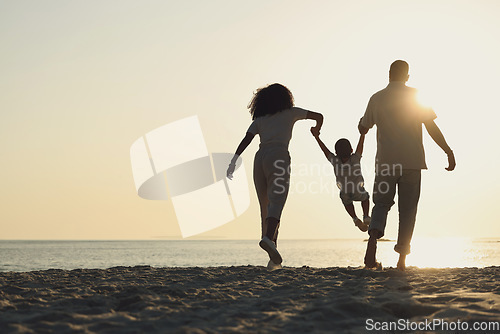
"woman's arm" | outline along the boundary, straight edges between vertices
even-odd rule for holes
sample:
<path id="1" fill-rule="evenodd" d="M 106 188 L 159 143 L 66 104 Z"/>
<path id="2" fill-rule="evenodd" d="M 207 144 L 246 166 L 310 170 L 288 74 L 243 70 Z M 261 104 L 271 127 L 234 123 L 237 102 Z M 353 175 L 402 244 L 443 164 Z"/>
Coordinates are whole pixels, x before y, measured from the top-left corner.
<path id="1" fill-rule="evenodd" d="M 235 165 L 238 158 L 248 146 L 252 141 L 255 135 L 249 132 L 247 132 L 245 136 L 242 140 L 238 146 L 232 159 L 228 167 L 227 172 L 227 176 L 230 180 L 231 179 L 235 169 Z"/>
<path id="2" fill-rule="evenodd" d="M 312 129 L 310 130 L 315 129 L 314 131 L 318 133 L 318 136 L 323 123 L 323 115 L 320 113 L 309 111 L 307 113 L 306 119 L 309 119 L 316 120 L 316 126 L 311 128 Z"/>

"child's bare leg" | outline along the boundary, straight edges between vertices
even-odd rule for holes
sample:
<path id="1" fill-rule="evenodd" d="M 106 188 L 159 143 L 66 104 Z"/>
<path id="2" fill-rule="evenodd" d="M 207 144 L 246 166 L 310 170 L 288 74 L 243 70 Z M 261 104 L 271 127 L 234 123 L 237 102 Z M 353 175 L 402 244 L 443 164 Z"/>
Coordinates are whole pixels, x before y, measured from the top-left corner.
<path id="1" fill-rule="evenodd" d="M 364 217 L 369 216 L 369 206 L 370 202 L 369 199 L 365 199 L 367 200 L 362 201 L 361 206 L 362 204 L 363 213 Z"/>
<path id="2" fill-rule="evenodd" d="M 344 205 L 346 210 L 352 218 L 354 223 L 362 232 L 366 232 L 368 229 L 368 225 L 364 224 L 363 221 L 358 218 L 357 218 L 354 207 L 353 203 L 346 205 Z"/>
<path id="3" fill-rule="evenodd" d="M 353 203 L 346 205 L 344 205 L 346 210 L 348 213 L 353 219 L 357 217 L 355 211 L 355 209 Z"/>

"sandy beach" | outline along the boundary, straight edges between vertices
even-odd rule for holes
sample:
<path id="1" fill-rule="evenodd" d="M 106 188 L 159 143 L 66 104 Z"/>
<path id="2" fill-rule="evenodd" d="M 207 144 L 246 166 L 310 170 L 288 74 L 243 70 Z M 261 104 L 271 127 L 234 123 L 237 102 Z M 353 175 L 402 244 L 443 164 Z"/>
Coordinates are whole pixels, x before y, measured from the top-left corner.
<path id="1" fill-rule="evenodd" d="M 438 320 L 465 324 L 471 328 L 475 322 L 500 322 L 500 267 L 445 269 L 427 269 L 409 268 L 405 274 L 389 267 L 379 272 L 358 268 L 286 268 L 271 272 L 263 267 L 250 266 L 199 268 L 155 268 L 146 266 L 104 269 L 53 270 L 26 272 L 0 272 L 0 333 L 137 333 L 172 332 L 187 333 L 254 332 L 271 333 L 336 332 L 355 333 L 372 329 L 382 329 L 386 322 L 410 321 L 416 324 Z"/>

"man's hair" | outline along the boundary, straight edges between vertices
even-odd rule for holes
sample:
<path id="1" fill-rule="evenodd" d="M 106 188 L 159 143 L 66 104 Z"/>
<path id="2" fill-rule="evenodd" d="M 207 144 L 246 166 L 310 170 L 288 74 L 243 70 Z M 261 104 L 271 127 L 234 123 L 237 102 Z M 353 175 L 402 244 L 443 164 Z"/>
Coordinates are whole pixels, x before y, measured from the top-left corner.
<path id="1" fill-rule="evenodd" d="M 409 70 L 409 66 L 407 62 L 402 60 L 397 60 L 392 63 L 390 67 L 389 76 L 390 80 L 397 81 L 406 81 L 408 77 Z"/>
<path id="2" fill-rule="evenodd" d="M 345 158 L 350 156 L 352 152 L 352 147 L 348 139 L 344 138 L 340 138 L 335 144 L 335 147 L 336 155 L 342 158 L 346 157 Z"/>

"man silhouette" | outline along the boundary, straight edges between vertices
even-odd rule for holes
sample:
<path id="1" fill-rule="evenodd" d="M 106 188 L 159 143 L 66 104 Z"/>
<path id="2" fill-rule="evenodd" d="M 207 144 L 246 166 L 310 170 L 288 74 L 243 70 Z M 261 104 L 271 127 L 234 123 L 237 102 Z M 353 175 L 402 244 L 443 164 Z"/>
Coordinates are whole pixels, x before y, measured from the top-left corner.
<path id="1" fill-rule="evenodd" d="M 434 121 L 436 114 L 431 108 L 421 105 L 417 99 L 417 90 L 406 86 L 408 78 L 409 66 L 405 61 L 397 60 L 390 65 L 388 86 L 371 97 L 364 115 L 359 122 L 358 129 L 361 134 L 366 134 L 373 125 L 377 125 L 377 139 L 376 172 L 374 184 L 372 218 L 369 228 L 369 237 L 364 262 L 367 268 L 374 268 L 380 265 L 376 260 L 376 250 L 377 240 L 384 235 L 388 212 L 394 203 L 394 199 L 397 188 L 398 194 L 399 225 L 397 245 L 393 249 L 400 254 L 397 269 L 404 271 L 406 257 L 410 252 L 410 244 L 415 224 L 418 202 L 420 194 L 421 169 L 427 169 L 422 140 L 422 124 L 424 124 L 430 136 L 447 155 L 449 165 L 445 170 L 452 171 L 455 167 L 455 158 L 442 133 Z"/>

